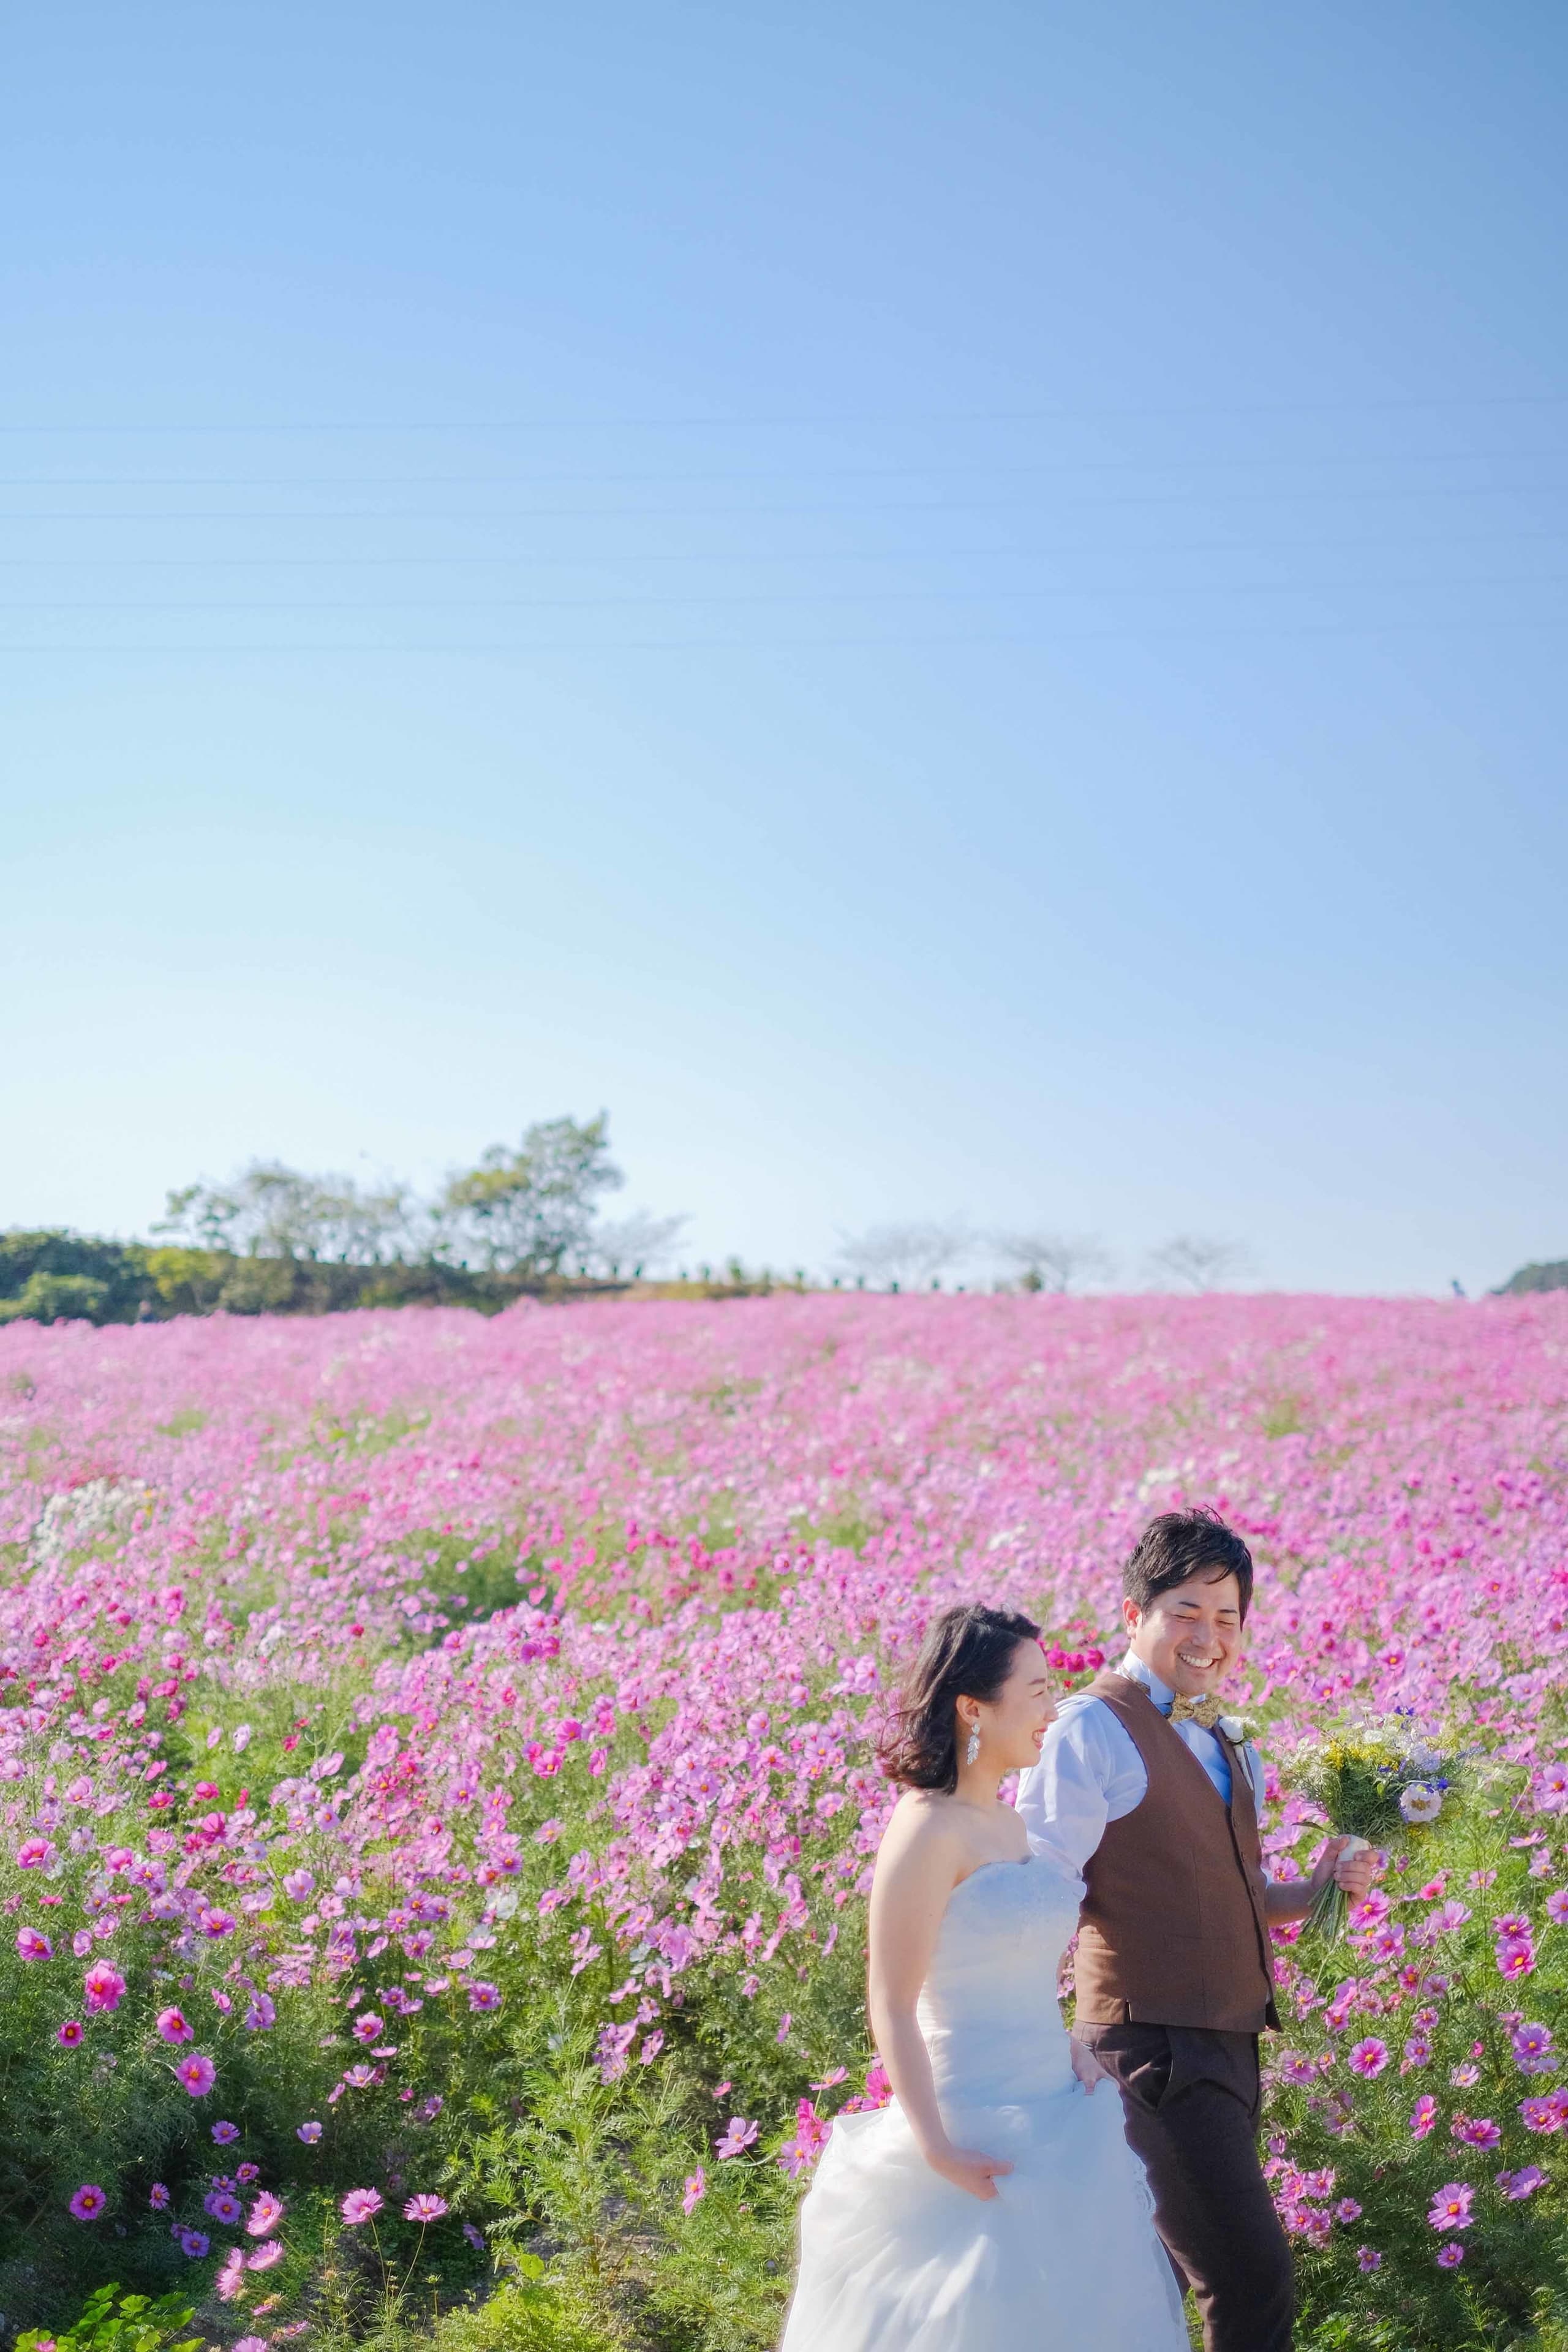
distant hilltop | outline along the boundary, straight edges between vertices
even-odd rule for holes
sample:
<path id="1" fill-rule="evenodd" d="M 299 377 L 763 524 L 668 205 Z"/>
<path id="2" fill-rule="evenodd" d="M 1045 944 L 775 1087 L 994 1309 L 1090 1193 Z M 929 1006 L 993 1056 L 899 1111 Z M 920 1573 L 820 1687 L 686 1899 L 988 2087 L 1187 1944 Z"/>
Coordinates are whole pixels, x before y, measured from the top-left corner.
<path id="1" fill-rule="evenodd" d="M 1568 1288 L 1568 1259 L 1552 1262 L 1530 1263 L 1520 1269 L 1493 1295 L 1512 1296 Z"/>

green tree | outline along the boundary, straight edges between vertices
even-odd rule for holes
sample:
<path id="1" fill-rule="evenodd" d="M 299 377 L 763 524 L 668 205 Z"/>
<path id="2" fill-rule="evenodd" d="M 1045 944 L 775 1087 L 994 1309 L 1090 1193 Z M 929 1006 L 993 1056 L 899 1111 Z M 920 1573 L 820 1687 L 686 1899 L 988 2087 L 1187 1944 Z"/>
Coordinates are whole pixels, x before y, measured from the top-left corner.
<path id="1" fill-rule="evenodd" d="M 498 1144 L 486 1151 L 473 1169 L 452 1175 L 441 1195 L 437 1212 L 450 1244 L 468 1244 L 489 1267 L 533 1276 L 555 1274 L 587 1252 L 598 1193 L 619 1186 L 625 1179 L 608 1157 L 607 1113 L 584 1124 L 564 1118 L 529 1126 L 517 1150 Z"/>

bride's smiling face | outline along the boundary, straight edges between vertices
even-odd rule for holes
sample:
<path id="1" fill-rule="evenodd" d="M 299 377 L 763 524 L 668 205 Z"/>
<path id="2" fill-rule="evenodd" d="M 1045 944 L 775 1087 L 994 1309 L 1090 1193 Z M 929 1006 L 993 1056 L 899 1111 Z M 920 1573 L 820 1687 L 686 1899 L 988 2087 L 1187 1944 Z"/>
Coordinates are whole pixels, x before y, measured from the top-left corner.
<path id="1" fill-rule="evenodd" d="M 1038 1761 L 1043 1736 L 1057 1716 L 1052 1677 L 1037 1642 L 1027 1639 L 1018 1642 L 1006 1678 L 990 1703 L 963 1697 L 958 1702 L 960 1754 L 973 1725 L 979 1726 L 982 1762 L 1002 1773 L 1027 1769 Z"/>

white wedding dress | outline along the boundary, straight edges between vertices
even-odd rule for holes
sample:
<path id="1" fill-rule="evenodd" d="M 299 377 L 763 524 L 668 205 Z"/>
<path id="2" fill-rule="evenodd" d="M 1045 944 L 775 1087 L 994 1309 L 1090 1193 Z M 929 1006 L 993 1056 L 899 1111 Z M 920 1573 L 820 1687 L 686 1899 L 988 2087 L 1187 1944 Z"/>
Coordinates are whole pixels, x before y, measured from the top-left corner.
<path id="1" fill-rule="evenodd" d="M 1187 2352 L 1188 2337 L 1172 2269 L 1153 2231 L 1143 2169 L 1125 2142 L 1120 2097 L 1109 2080 L 1089 2095 L 1074 2077 L 1055 1991 L 1059 1959 L 1075 1928 L 1082 1882 L 1038 1853 L 1025 1864 L 986 1864 L 959 1884 L 950 1900 L 918 2010 L 946 2129 L 956 2146 L 1012 2161 L 994 2200 L 980 2200 L 942 2178 L 922 2160 L 900 2105 L 838 2117 L 801 2212 L 801 2269 L 780 2352 Z"/>

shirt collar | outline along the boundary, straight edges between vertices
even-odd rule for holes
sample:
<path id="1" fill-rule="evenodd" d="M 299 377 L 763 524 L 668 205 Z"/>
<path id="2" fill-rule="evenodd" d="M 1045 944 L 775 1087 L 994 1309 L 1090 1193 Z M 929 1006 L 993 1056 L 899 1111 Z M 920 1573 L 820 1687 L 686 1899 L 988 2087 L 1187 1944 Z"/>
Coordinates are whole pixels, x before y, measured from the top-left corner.
<path id="1" fill-rule="evenodd" d="M 1155 1706 L 1167 1713 L 1173 1703 L 1174 1694 L 1131 1648 L 1117 1671 L 1125 1678 L 1136 1682 L 1145 1689 Z"/>

